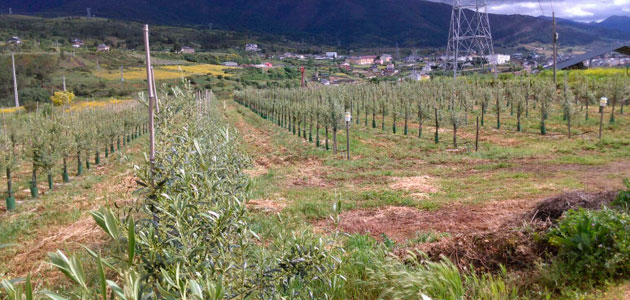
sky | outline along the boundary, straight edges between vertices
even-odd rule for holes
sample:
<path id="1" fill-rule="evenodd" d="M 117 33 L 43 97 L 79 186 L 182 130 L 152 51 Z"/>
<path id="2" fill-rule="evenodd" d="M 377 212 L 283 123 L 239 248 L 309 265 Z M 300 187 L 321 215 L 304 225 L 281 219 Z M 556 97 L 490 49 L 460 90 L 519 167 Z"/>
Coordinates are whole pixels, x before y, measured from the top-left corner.
<path id="1" fill-rule="evenodd" d="M 555 12 L 557 17 L 583 22 L 600 21 L 612 15 L 617 15 L 630 16 L 630 0 L 554 0 L 553 4 L 548 0 L 540 0 L 540 5 L 537 0 L 487 0 L 489 13 L 506 14 L 525 14 L 535 16 L 540 16 L 544 14 L 546 16 L 551 16 L 552 10 L 552 5 Z M 442 0 L 442 2 L 451 4 L 452 0 Z"/>

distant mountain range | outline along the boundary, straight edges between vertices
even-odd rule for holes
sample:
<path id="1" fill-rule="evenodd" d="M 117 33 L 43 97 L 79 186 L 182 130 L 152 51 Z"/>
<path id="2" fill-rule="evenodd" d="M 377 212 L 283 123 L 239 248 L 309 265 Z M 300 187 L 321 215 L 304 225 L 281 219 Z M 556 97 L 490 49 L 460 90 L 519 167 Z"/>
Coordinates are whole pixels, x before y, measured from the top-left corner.
<path id="1" fill-rule="evenodd" d="M 594 25 L 599 27 L 608 29 L 621 31 L 626 32 L 630 32 L 630 17 L 626 16 L 612 16 L 599 23 L 591 23 L 591 25 Z"/>
<path id="2" fill-rule="evenodd" d="M 451 5 L 420 0 L 177 0 L 4 0 L 1 9 L 5 14 L 10 6 L 14 12 L 50 16 L 86 15 L 86 8 L 90 7 L 95 16 L 146 22 L 166 25 L 207 26 L 211 24 L 216 28 L 273 34 L 296 40 L 353 47 L 372 46 L 392 46 L 399 42 L 401 47 L 440 47 L 446 44 L 451 12 Z M 512 47 L 525 43 L 551 41 L 551 23 L 549 19 L 518 15 L 489 15 L 496 46 Z M 558 31 L 563 45 L 580 45 L 614 39 L 630 41 L 630 28 L 627 17 L 612 17 L 603 22 L 587 24 L 564 20 L 558 21 Z"/>

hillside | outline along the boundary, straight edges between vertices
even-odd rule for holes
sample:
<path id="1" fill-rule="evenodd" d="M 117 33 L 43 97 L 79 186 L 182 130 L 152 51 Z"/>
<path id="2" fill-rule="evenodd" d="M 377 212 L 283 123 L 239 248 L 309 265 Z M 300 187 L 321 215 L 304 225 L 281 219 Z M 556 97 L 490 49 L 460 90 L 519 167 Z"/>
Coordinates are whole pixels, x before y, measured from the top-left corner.
<path id="1" fill-rule="evenodd" d="M 419 0 L 279 0 L 235 0 L 231 1 L 213 0 L 184 0 L 175 2 L 164 0 L 147 1 L 143 0 L 105 0 L 97 2 L 88 0 L 9 0 L 5 7 L 13 7 L 14 12 L 36 14 L 47 16 L 84 15 L 88 6 L 96 16 L 172 25 L 211 25 L 215 28 L 281 35 L 296 40 L 306 40 L 310 42 L 354 46 L 392 45 L 397 42 L 404 47 L 416 47 L 420 46 L 437 47 L 443 46 L 447 38 L 451 9 L 449 5 Z M 551 34 L 540 34 L 550 31 L 551 24 L 549 20 L 521 15 L 491 15 L 491 24 L 496 43 L 500 46 L 512 46 L 520 43 L 547 42 L 551 41 Z M 584 44 L 605 39 L 619 39 L 630 40 L 630 33 L 594 25 L 560 21 L 558 30 L 564 44 Z"/>
<path id="2" fill-rule="evenodd" d="M 599 23 L 595 23 L 594 25 L 599 27 L 613 30 L 617 30 L 626 32 L 630 32 L 630 17 L 624 16 L 612 16 Z"/>

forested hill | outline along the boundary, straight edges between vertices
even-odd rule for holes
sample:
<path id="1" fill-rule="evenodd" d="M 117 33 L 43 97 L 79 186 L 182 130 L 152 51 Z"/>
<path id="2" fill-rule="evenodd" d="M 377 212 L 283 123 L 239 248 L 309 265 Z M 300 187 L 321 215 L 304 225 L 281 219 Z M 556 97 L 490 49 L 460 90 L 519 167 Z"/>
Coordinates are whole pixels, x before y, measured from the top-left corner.
<path id="1" fill-rule="evenodd" d="M 451 9 L 450 5 L 420 0 L 213 0 L 99 0 L 5 0 L 1 8 L 5 12 L 12 6 L 14 13 L 24 13 L 48 16 L 85 15 L 88 6 L 95 16 L 172 25 L 199 25 L 217 28 L 280 35 L 296 40 L 345 46 L 360 46 L 393 45 L 397 42 L 403 47 L 431 46 L 436 47 L 446 45 Z M 496 44 L 504 46 L 514 46 L 522 43 L 551 41 L 551 23 L 548 19 L 517 15 L 491 15 L 491 24 Z M 558 30 L 564 44 L 586 44 L 604 39 L 615 39 L 630 40 L 630 32 L 624 32 L 600 26 L 570 22 L 560 22 Z"/>

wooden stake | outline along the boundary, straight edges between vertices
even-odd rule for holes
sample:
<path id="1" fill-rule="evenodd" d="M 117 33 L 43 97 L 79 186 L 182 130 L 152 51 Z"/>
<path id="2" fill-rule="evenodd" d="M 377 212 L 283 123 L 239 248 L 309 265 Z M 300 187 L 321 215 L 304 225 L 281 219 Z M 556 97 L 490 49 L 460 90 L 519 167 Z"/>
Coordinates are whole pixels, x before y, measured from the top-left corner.
<path id="1" fill-rule="evenodd" d="M 19 99 L 17 82 L 16 73 L 15 62 L 14 53 L 11 54 L 12 62 L 12 71 L 13 79 L 14 93 L 15 107 L 19 107 Z"/>
<path id="2" fill-rule="evenodd" d="M 150 55 L 149 30 L 149 26 L 145 24 L 144 29 L 144 38 L 146 58 L 146 66 L 147 78 L 149 101 L 149 131 L 150 135 L 149 137 L 149 141 L 151 172 L 153 172 L 154 165 L 155 161 L 155 143 L 154 120 L 155 92 L 153 85 L 152 74 L 151 59 Z"/>

